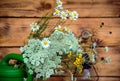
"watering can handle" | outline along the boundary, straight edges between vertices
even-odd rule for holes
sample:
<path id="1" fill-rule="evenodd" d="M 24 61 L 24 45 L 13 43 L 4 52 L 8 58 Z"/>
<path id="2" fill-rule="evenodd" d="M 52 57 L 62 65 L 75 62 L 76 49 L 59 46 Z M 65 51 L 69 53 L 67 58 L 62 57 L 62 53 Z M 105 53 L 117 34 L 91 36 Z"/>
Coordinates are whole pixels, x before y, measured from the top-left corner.
<path id="1" fill-rule="evenodd" d="M 23 58 L 21 54 L 9 53 L 11 54 L 7 54 L 2 60 L 0 64 L 4 65 L 8 65 L 8 61 L 11 59 L 17 60 L 23 63 L 24 63 Z M 31 75 L 28 71 L 27 73 L 27 81 L 33 81 L 33 75 Z"/>

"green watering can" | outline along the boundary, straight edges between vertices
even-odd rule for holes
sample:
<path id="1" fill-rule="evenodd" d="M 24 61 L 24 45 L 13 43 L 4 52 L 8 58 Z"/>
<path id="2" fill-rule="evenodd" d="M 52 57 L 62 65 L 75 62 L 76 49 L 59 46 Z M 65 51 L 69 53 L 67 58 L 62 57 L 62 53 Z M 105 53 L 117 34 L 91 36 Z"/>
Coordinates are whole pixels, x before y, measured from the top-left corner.
<path id="1" fill-rule="evenodd" d="M 8 61 L 11 59 L 17 60 L 23 63 L 23 58 L 21 54 L 17 54 L 11 53 L 12 54 L 7 54 L 2 60 L 0 63 L 0 81 L 24 81 L 24 77 L 27 76 L 27 81 L 33 81 L 33 75 L 29 74 L 30 73 L 25 73 L 23 69 L 21 68 L 14 68 L 13 66 L 9 65 Z"/>

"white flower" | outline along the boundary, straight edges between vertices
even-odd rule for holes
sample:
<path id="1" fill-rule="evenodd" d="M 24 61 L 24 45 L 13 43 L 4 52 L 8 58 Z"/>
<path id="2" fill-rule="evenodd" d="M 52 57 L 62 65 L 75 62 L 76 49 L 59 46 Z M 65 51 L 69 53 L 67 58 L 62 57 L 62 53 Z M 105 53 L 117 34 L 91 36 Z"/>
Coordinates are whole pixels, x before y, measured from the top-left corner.
<path id="1" fill-rule="evenodd" d="M 78 14 L 76 11 L 70 12 L 71 11 L 68 12 L 70 20 L 77 20 L 79 15 Z"/>
<path id="2" fill-rule="evenodd" d="M 95 49 L 97 45 L 97 43 L 95 41 L 93 44 L 93 48 Z"/>
<path id="3" fill-rule="evenodd" d="M 82 42 L 82 38 L 80 37 L 78 41 L 80 44 Z"/>
<path id="4" fill-rule="evenodd" d="M 56 1 L 57 5 L 57 8 L 62 8 L 62 2 L 59 0 Z"/>
<path id="5" fill-rule="evenodd" d="M 33 72 L 30 68 L 28 72 L 31 74 L 33 74 Z"/>
<path id="6" fill-rule="evenodd" d="M 48 38 L 44 38 L 41 42 L 43 48 L 48 48 L 50 45 L 50 40 L 49 42 Z"/>
<path id="7" fill-rule="evenodd" d="M 36 74 L 36 78 L 40 78 L 41 76 L 41 74 Z"/>
<path id="8" fill-rule="evenodd" d="M 59 16 L 60 14 L 60 10 L 59 9 L 55 9 L 55 12 L 52 14 L 55 15 Z"/>
<path id="9" fill-rule="evenodd" d="M 64 30 L 68 32 L 70 31 L 70 28 L 66 27 L 64 27 Z"/>
<path id="10" fill-rule="evenodd" d="M 55 30 L 60 31 L 62 31 L 62 28 L 59 24 L 56 28 L 55 26 Z"/>
<path id="11" fill-rule="evenodd" d="M 106 53 L 108 53 L 109 49 L 106 45 L 105 49 Z"/>
<path id="12" fill-rule="evenodd" d="M 38 62 L 37 60 L 35 63 L 36 66 L 39 66 L 40 64 L 39 60 Z"/>
<path id="13" fill-rule="evenodd" d="M 24 62 L 27 63 L 28 62 L 28 58 L 24 58 Z"/>
<path id="14" fill-rule="evenodd" d="M 32 22 L 34 23 L 30 24 L 30 27 L 33 32 L 39 30 L 40 26 L 36 23 Z"/>
<path id="15" fill-rule="evenodd" d="M 105 60 L 106 63 L 110 63 L 111 61 L 112 60 L 108 57 L 106 57 Z"/>
<path id="16" fill-rule="evenodd" d="M 67 19 L 68 13 L 65 11 L 61 11 L 60 16 L 62 19 Z"/>
<path id="17" fill-rule="evenodd" d="M 92 54 L 91 59 L 92 63 L 95 63 L 95 56 L 96 55 Z"/>

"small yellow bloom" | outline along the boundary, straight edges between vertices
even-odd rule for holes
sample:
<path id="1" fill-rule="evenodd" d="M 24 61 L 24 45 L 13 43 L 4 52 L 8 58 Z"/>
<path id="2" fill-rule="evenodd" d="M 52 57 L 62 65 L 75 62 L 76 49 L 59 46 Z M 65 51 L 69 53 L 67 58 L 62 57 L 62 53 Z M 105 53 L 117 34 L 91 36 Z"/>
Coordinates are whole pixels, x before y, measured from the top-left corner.
<path id="1" fill-rule="evenodd" d="M 80 53 L 76 58 L 73 64 L 78 68 L 80 68 L 82 65 L 82 55 Z"/>
<path id="2" fill-rule="evenodd" d="M 70 53 L 68 55 L 69 58 L 72 57 L 72 51 L 70 51 Z"/>

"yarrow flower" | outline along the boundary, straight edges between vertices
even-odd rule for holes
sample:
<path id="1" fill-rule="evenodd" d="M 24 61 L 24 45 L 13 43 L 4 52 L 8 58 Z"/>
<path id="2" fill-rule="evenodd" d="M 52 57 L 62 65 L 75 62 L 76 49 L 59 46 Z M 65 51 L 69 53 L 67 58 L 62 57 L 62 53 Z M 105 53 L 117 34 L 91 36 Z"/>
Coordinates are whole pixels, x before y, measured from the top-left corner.
<path id="1" fill-rule="evenodd" d="M 33 32 L 39 30 L 40 26 L 36 23 L 32 22 L 34 23 L 30 24 L 30 27 Z"/>
<path id="2" fill-rule="evenodd" d="M 43 48 L 48 48 L 49 47 L 51 42 L 47 39 L 49 38 L 44 38 L 41 42 Z"/>

